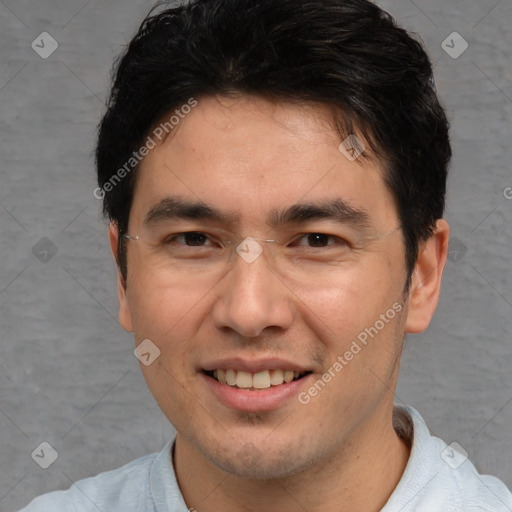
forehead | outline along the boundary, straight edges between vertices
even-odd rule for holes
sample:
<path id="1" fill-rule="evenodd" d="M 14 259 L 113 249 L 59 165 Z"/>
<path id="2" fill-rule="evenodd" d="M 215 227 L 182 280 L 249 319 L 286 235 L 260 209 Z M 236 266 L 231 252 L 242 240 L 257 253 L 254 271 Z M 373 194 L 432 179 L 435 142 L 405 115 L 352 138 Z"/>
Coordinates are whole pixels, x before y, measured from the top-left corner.
<path id="1" fill-rule="evenodd" d="M 271 211 L 293 204 L 322 202 L 339 198 L 348 204 L 368 211 L 376 226 L 387 227 L 397 220 L 395 204 L 383 178 L 384 172 L 375 158 L 349 160 L 339 151 L 340 137 L 334 127 L 331 113 L 324 106 L 307 104 L 274 103 L 257 97 L 245 96 L 237 98 L 206 97 L 198 100 L 197 106 L 181 118 L 168 137 L 151 150 L 141 164 L 138 173 L 130 221 L 140 222 L 151 208 L 165 197 L 177 196 L 211 205 L 221 211 L 235 212 L 241 223 L 257 223 Z"/>

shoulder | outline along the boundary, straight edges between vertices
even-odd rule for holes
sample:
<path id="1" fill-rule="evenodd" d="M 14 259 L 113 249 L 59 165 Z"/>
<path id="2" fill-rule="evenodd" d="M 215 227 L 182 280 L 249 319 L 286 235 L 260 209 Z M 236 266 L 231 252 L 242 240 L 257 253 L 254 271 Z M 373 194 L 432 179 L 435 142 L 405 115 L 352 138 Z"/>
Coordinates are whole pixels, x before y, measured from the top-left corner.
<path id="1" fill-rule="evenodd" d="M 448 445 L 439 438 L 432 436 L 433 456 L 441 454 L 438 460 L 431 467 L 431 475 L 433 479 L 430 486 L 431 492 L 445 497 L 446 504 L 452 507 L 454 511 L 467 512 L 512 512 L 512 493 L 503 482 L 494 476 L 481 474 L 468 458 L 468 454 L 458 445 Z"/>
<path id="2" fill-rule="evenodd" d="M 144 504 L 147 494 L 147 489 L 149 485 L 149 476 L 151 467 L 159 454 L 155 453 L 137 459 L 117 469 L 101 473 L 93 477 L 88 478 L 75 482 L 67 491 L 55 491 L 36 498 L 26 507 L 19 512 L 97 512 L 101 510 L 131 512 L 141 512 L 147 510 Z"/>
<path id="3" fill-rule="evenodd" d="M 468 455 L 461 446 L 454 443 L 447 445 L 443 440 L 431 435 L 422 417 L 411 407 L 395 407 L 395 427 L 409 437 L 412 445 L 410 458 L 402 478 L 383 511 L 390 512 L 396 510 L 420 512 L 512 512 L 512 493 L 503 482 L 492 476 L 480 474 L 468 458 Z"/>

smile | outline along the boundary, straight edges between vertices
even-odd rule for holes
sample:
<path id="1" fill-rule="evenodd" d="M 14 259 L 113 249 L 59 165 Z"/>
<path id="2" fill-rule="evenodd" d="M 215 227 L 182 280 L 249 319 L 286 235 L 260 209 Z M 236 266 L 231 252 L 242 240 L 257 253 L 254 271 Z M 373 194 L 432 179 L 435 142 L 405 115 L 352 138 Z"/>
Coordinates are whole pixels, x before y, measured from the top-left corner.
<path id="1" fill-rule="evenodd" d="M 254 373 L 240 370 L 228 369 L 218 369 L 211 371 L 204 371 L 208 376 L 227 386 L 237 389 L 241 389 L 253 391 L 263 390 L 282 385 L 302 378 L 312 372 L 301 372 L 290 370 L 275 369 L 265 370 Z"/>

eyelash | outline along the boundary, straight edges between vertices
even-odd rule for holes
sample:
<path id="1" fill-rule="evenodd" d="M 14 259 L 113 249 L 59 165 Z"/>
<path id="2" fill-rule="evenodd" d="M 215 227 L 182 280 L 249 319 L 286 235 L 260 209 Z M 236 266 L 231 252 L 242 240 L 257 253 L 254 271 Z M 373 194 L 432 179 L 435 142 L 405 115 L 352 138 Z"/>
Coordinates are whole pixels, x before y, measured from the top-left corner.
<path id="1" fill-rule="evenodd" d="M 307 232 L 296 236 L 293 240 L 294 243 L 303 239 L 310 236 L 318 235 L 322 237 L 326 237 L 329 239 L 335 240 L 337 242 L 334 244 L 328 244 L 319 248 L 331 247 L 335 245 L 350 246 L 349 242 L 337 236 L 319 232 Z M 188 232 L 176 233 L 165 238 L 163 243 L 167 245 L 176 242 L 177 238 L 186 236 L 187 235 L 201 235 L 205 237 L 211 241 L 211 237 L 204 232 L 194 231 L 190 231 Z M 194 246 L 194 245 L 181 244 L 190 247 L 205 247 L 204 245 Z M 307 247 L 316 248 L 308 245 Z M 304 245 L 300 245 L 298 246 L 305 247 Z"/>

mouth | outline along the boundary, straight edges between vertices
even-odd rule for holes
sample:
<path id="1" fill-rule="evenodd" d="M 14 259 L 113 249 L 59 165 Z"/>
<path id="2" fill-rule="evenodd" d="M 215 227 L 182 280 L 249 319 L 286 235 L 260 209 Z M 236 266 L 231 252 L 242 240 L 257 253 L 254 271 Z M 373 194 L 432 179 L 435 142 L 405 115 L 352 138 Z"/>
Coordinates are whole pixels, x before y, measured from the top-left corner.
<path id="1" fill-rule="evenodd" d="M 204 374 L 222 384 L 231 388 L 257 392 L 275 388 L 302 379 L 313 372 L 307 371 L 302 372 L 290 370 L 276 369 L 264 370 L 254 373 L 241 370 L 229 369 L 220 369 L 210 370 L 212 371 L 203 370 Z"/>

